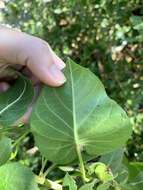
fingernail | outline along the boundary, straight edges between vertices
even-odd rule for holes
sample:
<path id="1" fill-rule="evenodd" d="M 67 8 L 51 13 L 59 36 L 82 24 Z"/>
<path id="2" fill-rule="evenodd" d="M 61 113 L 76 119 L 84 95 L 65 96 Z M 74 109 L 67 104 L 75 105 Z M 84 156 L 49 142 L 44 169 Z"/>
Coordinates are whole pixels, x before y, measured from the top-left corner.
<path id="1" fill-rule="evenodd" d="M 65 68 L 66 65 L 61 59 L 57 58 L 57 60 L 55 62 L 56 66 L 61 70 Z"/>
<path id="2" fill-rule="evenodd" d="M 55 64 L 51 64 L 49 67 L 49 74 L 54 81 L 59 84 L 64 84 L 66 81 L 66 79 L 63 73 L 59 70 Z"/>
<path id="3" fill-rule="evenodd" d="M 58 56 L 57 55 L 52 49 L 51 50 L 53 57 L 55 63 L 57 67 L 61 70 L 65 68 L 66 66 L 66 65 L 62 59 Z"/>

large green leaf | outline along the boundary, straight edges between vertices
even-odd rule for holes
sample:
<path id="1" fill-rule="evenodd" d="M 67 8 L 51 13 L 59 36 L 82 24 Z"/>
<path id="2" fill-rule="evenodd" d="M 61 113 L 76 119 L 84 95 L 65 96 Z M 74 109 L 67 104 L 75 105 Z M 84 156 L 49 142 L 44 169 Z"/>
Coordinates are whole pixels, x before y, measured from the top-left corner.
<path id="1" fill-rule="evenodd" d="M 122 146 L 130 136 L 131 132 L 131 126 L 128 117 L 122 108 L 114 101 L 107 96 L 103 85 L 99 79 L 92 73 L 89 70 L 82 67 L 69 60 L 64 72 L 67 79 L 66 84 L 58 88 L 54 88 L 45 86 L 43 89 L 35 107 L 31 120 L 32 133 L 34 134 L 36 143 L 43 156 L 52 161 L 59 164 L 67 164 L 78 158 L 77 153 L 85 152 L 90 155 L 97 155 L 104 154 Z"/>
<path id="2" fill-rule="evenodd" d="M 9 90 L 5 92 L 1 92 L 0 95 L 0 125 L 4 126 L 5 125 L 10 125 L 12 124 L 22 116 L 23 116 L 32 100 L 33 96 L 33 88 L 29 80 L 24 77 L 20 75 L 19 77 Z"/>
<path id="3" fill-rule="evenodd" d="M 29 168 L 26 167 L 19 163 L 8 163 L 10 164 L 6 164 L 0 167 L 0 190 L 38 190 L 38 189 L 37 185 L 35 181 L 35 177 L 34 175 Z"/>
<path id="4" fill-rule="evenodd" d="M 4 164 L 9 158 L 11 154 L 12 149 L 11 140 L 11 139 L 6 137 L 2 137 L 1 139 L 0 137 L 0 165 Z"/>

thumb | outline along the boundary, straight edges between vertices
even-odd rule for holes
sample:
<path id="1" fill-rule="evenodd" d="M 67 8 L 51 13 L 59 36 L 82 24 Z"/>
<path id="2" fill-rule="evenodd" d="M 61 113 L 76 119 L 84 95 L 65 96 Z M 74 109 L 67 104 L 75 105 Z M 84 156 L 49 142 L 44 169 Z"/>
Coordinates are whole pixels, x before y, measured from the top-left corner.
<path id="1" fill-rule="evenodd" d="M 48 85 L 56 87 L 56 86 L 60 86 L 65 83 L 66 79 L 64 75 L 60 69 L 58 67 L 54 61 L 49 63 L 48 58 L 47 60 L 43 58 L 40 60 L 32 60 L 31 62 L 30 58 L 28 62 L 27 60 L 27 66 L 36 77 L 38 77 L 39 80 Z"/>
<path id="2" fill-rule="evenodd" d="M 62 74 L 62 70 L 65 66 L 65 63 L 53 52 L 48 43 L 41 39 L 24 33 L 13 30 L 7 29 L 1 29 L 0 32 L 0 58 L 3 58 L 7 63 L 14 64 L 26 65 L 36 77 L 46 84 L 54 87 L 62 85 L 66 80 L 66 79 L 63 73 Z"/>
<path id="3" fill-rule="evenodd" d="M 55 86 L 54 87 L 62 85 L 64 82 L 65 84 L 66 79 L 63 73 L 62 74 L 62 69 L 66 66 L 64 62 L 54 53 L 48 43 L 36 37 L 25 34 L 24 42 L 22 43 L 23 45 L 23 47 L 20 55 L 23 55 L 21 56 L 17 56 L 19 57 L 19 61 L 20 63 L 22 59 L 23 60 L 22 62 L 29 68 L 34 75 L 44 83 L 51 86 Z"/>

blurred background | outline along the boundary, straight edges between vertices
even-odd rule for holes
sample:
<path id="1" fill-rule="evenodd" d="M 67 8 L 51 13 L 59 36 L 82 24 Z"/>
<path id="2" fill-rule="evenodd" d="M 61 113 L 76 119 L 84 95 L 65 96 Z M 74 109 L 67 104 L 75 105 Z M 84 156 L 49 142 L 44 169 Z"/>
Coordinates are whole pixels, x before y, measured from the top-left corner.
<path id="1" fill-rule="evenodd" d="M 133 124 L 133 132 L 132 139 L 129 140 L 126 153 L 127 157 L 132 161 L 143 161 L 143 1 L 141 0 L 8 0 L 0 1 L 0 23 L 9 25 L 20 29 L 25 32 L 41 37 L 47 41 L 62 59 L 66 60 L 66 57 L 70 57 L 79 64 L 89 68 L 93 72 L 102 80 L 109 95 L 119 103 L 127 112 L 130 117 Z"/>

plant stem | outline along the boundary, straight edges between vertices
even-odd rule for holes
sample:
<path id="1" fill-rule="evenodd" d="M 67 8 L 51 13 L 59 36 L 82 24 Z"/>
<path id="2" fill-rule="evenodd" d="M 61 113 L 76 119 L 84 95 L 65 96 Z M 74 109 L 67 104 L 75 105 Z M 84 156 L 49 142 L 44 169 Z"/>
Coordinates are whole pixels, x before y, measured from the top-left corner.
<path id="1" fill-rule="evenodd" d="M 46 177 L 50 171 L 51 171 L 55 168 L 56 164 L 53 164 L 44 172 L 43 177 L 46 178 Z"/>
<path id="2" fill-rule="evenodd" d="M 24 134 L 17 139 L 13 145 L 14 148 L 18 143 L 19 145 L 19 142 L 23 140 L 25 137 L 26 136 L 30 133 L 30 130 L 27 130 Z"/>
<path id="3" fill-rule="evenodd" d="M 40 176 L 43 174 L 44 170 L 45 167 L 48 160 L 46 159 L 44 160 L 43 156 L 42 159 L 42 165 L 41 169 L 39 173 L 39 177 Z"/>
<path id="4" fill-rule="evenodd" d="M 35 179 L 38 184 L 43 185 L 49 189 L 58 190 L 63 190 L 62 185 L 61 185 L 58 183 L 54 181 L 48 180 L 50 179 L 46 179 L 42 176 L 36 176 Z"/>
<path id="5" fill-rule="evenodd" d="M 79 161 L 79 165 L 82 176 L 83 181 L 84 183 L 88 181 L 87 177 L 86 179 L 86 174 L 84 164 L 82 157 L 82 156 L 79 145 L 76 145 L 76 149 Z"/>

